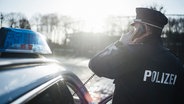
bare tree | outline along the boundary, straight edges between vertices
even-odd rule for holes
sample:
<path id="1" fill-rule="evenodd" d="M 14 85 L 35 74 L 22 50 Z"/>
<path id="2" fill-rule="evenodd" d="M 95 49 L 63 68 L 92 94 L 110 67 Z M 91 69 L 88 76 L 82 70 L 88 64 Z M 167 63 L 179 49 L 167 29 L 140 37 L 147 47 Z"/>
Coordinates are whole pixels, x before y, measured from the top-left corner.
<path id="1" fill-rule="evenodd" d="M 162 12 L 164 15 L 166 11 L 162 5 L 158 5 L 157 3 L 153 3 L 152 5 L 148 6 L 148 8 Z"/>
<path id="2" fill-rule="evenodd" d="M 133 16 L 112 16 L 114 17 L 109 17 L 107 20 L 107 24 L 109 35 L 121 35 L 123 33 L 127 32 L 130 27 L 129 28 L 130 21 L 132 17 Z"/>
<path id="3" fill-rule="evenodd" d="M 17 25 L 19 24 L 19 20 L 21 20 L 21 19 L 26 17 L 22 14 L 20 13 L 19 13 L 9 13 L 5 15 L 5 21 L 8 22 L 9 27 L 15 28 L 20 26 Z"/>
<path id="4" fill-rule="evenodd" d="M 50 14 L 48 15 L 49 19 L 48 17 L 50 26 L 51 31 L 53 31 L 54 26 L 55 27 L 58 27 L 59 23 L 60 22 L 58 17 L 57 14 Z"/>
<path id="5" fill-rule="evenodd" d="M 4 14 L 2 12 L 0 16 L 1 28 L 4 20 Z"/>
<path id="6" fill-rule="evenodd" d="M 48 33 L 49 31 L 49 21 L 48 17 L 49 19 L 48 15 L 43 15 L 41 18 L 41 30 L 42 32 L 45 31 Z"/>
<path id="7" fill-rule="evenodd" d="M 23 18 L 19 20 L 19 27 L 25 29 L 31 29 L 31 27 L 29 21 L 25 18 Z"/>
<path id="8" fill-rule="evenodd" d="M 42 27 L 45 27 L 47 32 L 48 32 L 48 33 L 53 31 L 54 26 L 57 27 L 59 23 L 60 22 L 58 17 L 57 14 L 51 13 L 53 14 L 48 14 L 41 16 L 41 20 L 40 20 Z"/>
<path id="9" fill-rule="evenodd" d="M 36 31 L 42 32 L 41 31 L 41 21 L 42 15 L 40 14 L 36 14 L 32 16 L 31 19 L 31 25 L 34 27 L 36 27 Z"/>
<path id="10" fill-rule="evenodd" d="M 67 44 L 67 40 L 69 39 L 70 35 L 73 31 L 74 30 L 75 30 L 72 25 L 73 25 L 74 21 L 71 17 L 67 16 L 61 16 L 61 25 L 62 25 L 65 36 L 65 37 L 63 45 L 66 46 Z"/>

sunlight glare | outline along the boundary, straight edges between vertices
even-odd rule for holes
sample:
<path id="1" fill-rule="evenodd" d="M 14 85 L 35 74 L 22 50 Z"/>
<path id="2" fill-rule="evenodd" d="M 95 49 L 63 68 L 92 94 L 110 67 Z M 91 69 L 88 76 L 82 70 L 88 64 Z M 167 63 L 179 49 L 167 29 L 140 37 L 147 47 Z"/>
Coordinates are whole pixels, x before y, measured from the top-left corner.
<path id="1" fill-rule="evenodd" d="M 98 33 L 103 32 L 106 30 L 103 28 L 104 24 L 104 19 L 106 19 L 102 16 L 87 16 L 83 18 L 84 22 L 83 30 L 86 32 L 91 32 Z"/>
<path id="2" fill-rule="evenodd" d="M 118 16 L 122 16 L 133 15 L 135 11 L 134 8 L 132 11 L 130 7 L 135 6 L 137 2 L 137 1 L 132 2 L 132 0 L 127 1 L 117 0 L 76 0 L 63 0 L 62 3 L 67 5 L 60 6 L 62 5 L 56 4 L 57 10 L 60 10 L 60 13 L 65 13 L 63 14 L 69 15 L 76 18 L 79 18 L 84 21 L 83 30 L 86 32 L 93 32 L 95 33 L 100 32 L 104 32 L 105 30 L 105 19 L 109 16 L 113 16 L 111 15 Z"/>

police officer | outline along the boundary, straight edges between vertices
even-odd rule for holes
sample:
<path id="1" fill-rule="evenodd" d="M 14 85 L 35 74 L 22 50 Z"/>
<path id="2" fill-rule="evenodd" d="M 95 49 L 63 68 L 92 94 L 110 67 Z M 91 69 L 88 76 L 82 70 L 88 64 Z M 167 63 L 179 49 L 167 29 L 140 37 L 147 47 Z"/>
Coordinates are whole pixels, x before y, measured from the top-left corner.
<path id="1" fill-rule="evenodd" d="M 158 11 L 146 8 L 136 8 L 136 18 L 133 23 L 134 31 L 122 36 L 118 41 L 104 49 L 104 50 L 100 52 L 91 59 L 89 63 L 89 68 L 97 75 L 101 77 L 107 77 L 105 78 L 115 79 L 114 81 L 115 85 L 115 89 L 113 99 L 113 104 L 180 104 L 184 104 L 183 100 L 184 94 L 183 87 L 184 79 L 184 71 L 183 66 L 179 59 L 172 54 L 168 49 L 163 47 L 162 44 L 161 35 L 163 27 L 167 24 L 168 20 L 165 15 Z"/>

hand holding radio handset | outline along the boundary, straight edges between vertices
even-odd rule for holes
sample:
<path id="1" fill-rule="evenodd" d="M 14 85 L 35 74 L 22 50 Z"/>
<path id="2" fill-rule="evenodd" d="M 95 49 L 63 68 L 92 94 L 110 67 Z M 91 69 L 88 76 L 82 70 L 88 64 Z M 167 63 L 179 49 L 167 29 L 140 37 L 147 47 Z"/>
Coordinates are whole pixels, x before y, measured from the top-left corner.
<path id="1" fill-rule="evenodd" d="M 132 30 L 131 30 L 127 33 L 122 35 L 119 41 L 123 43 L 123 44 L 136 43 L 140 43 L 142 39 L 149 35 L 150 33 L 149 28 L 146 24 L 140 23 L 133 23 L 132 26 L 134 26 Z"/>

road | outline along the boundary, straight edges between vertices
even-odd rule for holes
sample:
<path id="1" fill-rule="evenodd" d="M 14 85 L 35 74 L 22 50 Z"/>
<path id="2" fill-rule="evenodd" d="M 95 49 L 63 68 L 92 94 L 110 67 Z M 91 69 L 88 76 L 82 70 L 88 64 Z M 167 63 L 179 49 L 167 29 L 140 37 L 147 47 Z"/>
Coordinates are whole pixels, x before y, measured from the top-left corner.
<path id="1" fill-rule="evenodd" d="M 101 77 L 99 77 L 95 75 L 89 82 L 85 85 L 88 90 L 90 93 L 92 97 L 95 102 L 99 102 L 102 99 L 108 96 L 108 95 L 113 93 L 114 89 L 114 87 L 113 80 Z M 60 61 L 60 62 L 66 69 L 75 73 L 82 81 L 84 83 L 94 74 L 88 67 L 88 65 L 89 59 L 85 58 L 79 58 L 63 57 L 57 57 L 57 58 L 55 57 L 56 60 Z"/>

